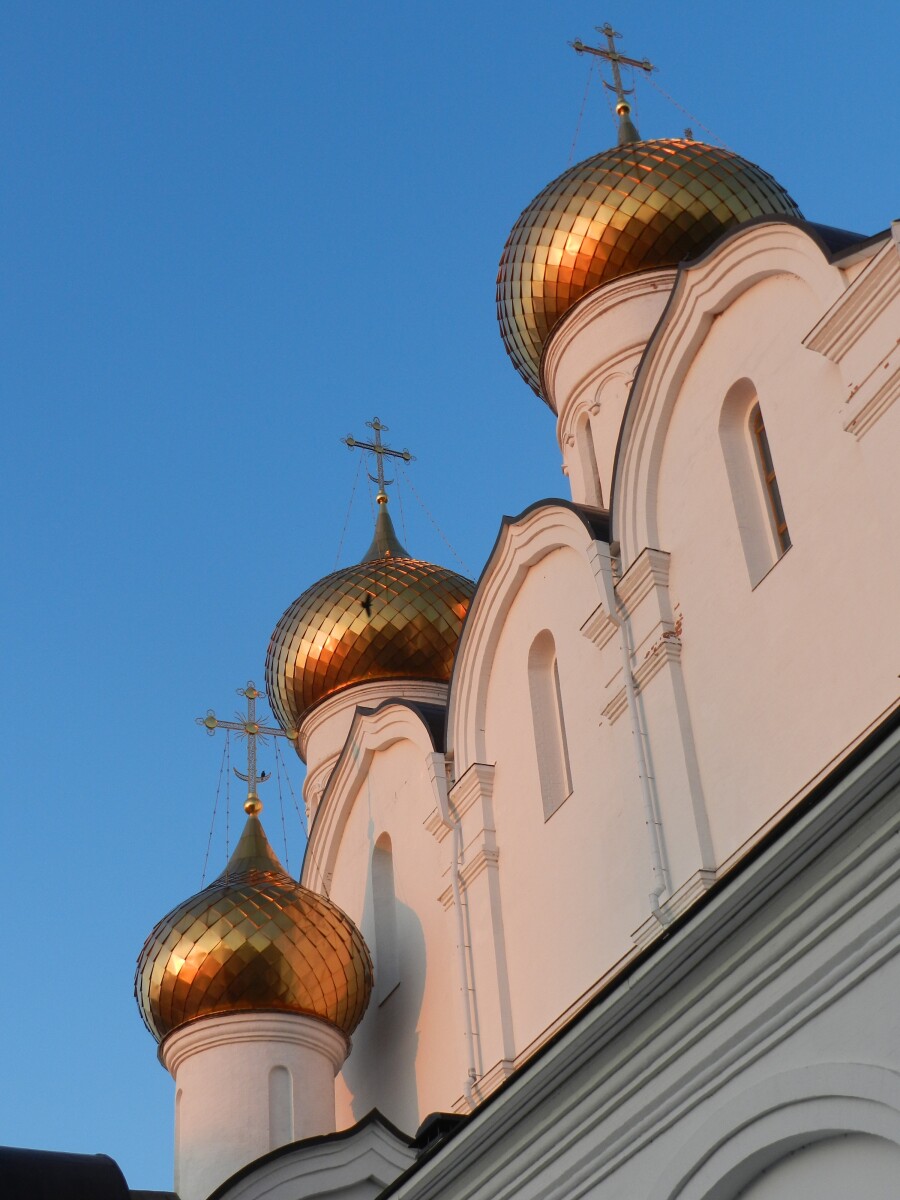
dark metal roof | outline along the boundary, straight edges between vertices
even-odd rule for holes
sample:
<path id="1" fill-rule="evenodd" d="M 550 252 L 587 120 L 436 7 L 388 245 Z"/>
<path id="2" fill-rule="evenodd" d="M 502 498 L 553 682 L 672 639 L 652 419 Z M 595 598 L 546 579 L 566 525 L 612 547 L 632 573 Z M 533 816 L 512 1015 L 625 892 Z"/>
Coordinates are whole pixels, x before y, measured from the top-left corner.
<path id="1" fill-rule="evenodd" d="M 0 1195 L 15 1200 L 116 1200 L 129 1200 L 132 1194 L 120 1169 L 113 1159 L 103 1154 L 89 1155 L 5 1147 L 0 1147 Z"/>

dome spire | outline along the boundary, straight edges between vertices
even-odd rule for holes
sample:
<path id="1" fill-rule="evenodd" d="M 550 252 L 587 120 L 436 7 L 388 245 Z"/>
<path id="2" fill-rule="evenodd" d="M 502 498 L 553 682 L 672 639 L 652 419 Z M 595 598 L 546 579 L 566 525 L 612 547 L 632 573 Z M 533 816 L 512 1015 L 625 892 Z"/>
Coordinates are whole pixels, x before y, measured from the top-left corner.
<path id="1" fill-rule="evenodd" d="M 378 508 L 373 539 L 361 562 L 368 562 L 383 558 L 411 558 L 410 554 L 400 542 L 388 510 L 388 495 L 381 490 L 376 497 Z"/>
<path id="2" fill-rule="evenodd" d="M 608 45 L 606 49 L 587 46 L 578 39 L 570 43 L 577 54 L 589 53 L 611 63 L 614 81 L 612 85 L 603 80 L 604 86 L 615 93 L 617 98 L 616 112 L 619 117 L 618 142 L 619 147 L 642 139 L 631 117 L 631 106 L 626 97 L 634 93 L 634 89 L 625 89 L 621 77 L 620 62 L 649 73 L 656 69 L 647 59 L 639 60 L 619 54 L 615 47 L 615 39 L 622 36 L 607 22 L 603 27 L 594 27 L 606 37 Z"/>
<path id="3" fill-rule="evenodd" d="M 369 478 L 379 486 L 376 498 L 378 509 L 373 540 L 361 561 L 366 562 L 386 557 L 409 558 L 409 554 L 399 541 L 387 509 L 388 497 L 385 489 L 395 481 L 384 478 L 384 457 L 393 457 L 408 463 L 415 459 L 408 449 L 398 450 L 387 447 L 382 443 L 381 434 L 388 431 L 388 427 L 382 424 L 377 416 L 365 424 L 374 431 L 374 441 L 362 442 L 349 435 L 341 440 L 351 449 L 360 449 L 376 456 L 376 475 L 369 474 Z"/>

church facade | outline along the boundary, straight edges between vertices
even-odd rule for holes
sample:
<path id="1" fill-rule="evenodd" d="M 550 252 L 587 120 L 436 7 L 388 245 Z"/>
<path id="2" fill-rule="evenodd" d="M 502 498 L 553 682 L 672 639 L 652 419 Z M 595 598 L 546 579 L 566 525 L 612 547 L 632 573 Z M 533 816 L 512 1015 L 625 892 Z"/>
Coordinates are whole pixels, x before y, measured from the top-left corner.
<path id="1" fill-rule="evenodd" d="M 266 842 L 251 781 L 245 834 L 221 878 L 159 923 L 140 956 L 136 994 L 176 1088 L 176 1191 L 183 1200 L 297 1200 L 301 1197 L 575 1197 L 713 1200 L 895 1195 L 900 1163 L 900 888 L 897 851 L 900 822 L 900 568 L 895 550 L 900 498 L 900 225 L 869 239 L 808 223 L 772 176 L 736 155 L 685 139 L 640 141 L 622 96 L 620 143 L 553 181 L 516 222 L 499 268 L 497 316 L 513 365 L 552 412 L 570 498 L 542 499 L 503 523 L 478 583 L 413 557 L 398 541 L 381 487 L 374 540 L 363 561 L 313 584 L 281 617 L 268 650 L 267 691 L 275 715 L 305 761 L 310 840 L 300 883 L 287 876 Z"/>

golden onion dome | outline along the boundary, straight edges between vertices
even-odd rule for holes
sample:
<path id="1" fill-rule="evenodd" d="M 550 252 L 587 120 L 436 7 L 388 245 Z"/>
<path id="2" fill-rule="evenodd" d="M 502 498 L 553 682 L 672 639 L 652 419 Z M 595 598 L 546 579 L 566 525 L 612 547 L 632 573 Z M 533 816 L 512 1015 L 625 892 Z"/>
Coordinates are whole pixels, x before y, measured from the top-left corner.
<path id="1" fill-rule="evenodd" d="M 281 1011 L 321 1018 L 349 1036 L 361 1020 L 369 1000 L 373 979 L 371 958 L 359 929 L 334 903 L 297 883 L 283 868 L 267 840 L 252 803 L 245 829 L 223 873 L 209 886 L 171 911 L 153 929 L 138 958 L 134 990 L 145 1025 L 157 1040 L 195 1018 L 242 1011 Z"/>
<path id="2" fill-rule="evenodd" d="M 449 681 L 463 620 L 474 592 L 473 582 L 451 570 L 411 557 L 398 540 L 387 510 L 387 497 L 380 492 L 375 537 L 363 561 L 330 574 L 303 593 L 284 613 L 271 637 L 266 664 L 267 691 L 274 714 L 287 733 L 296 733 L 304 717 L 321 701 L 360 682 L 395 680 Z"/>
<path id="3" fill-rule="evenodd" d="M 677 265 L 702 253 L 723 233 L 741 223 L 763 215 L 802 215 L 790 195 L 763 169 L 729 151 L 682 138 L 624 142 L 565 171 L 533 200 L 515 223 L 502 254 L 497 279 L 497 307 L 503 342 L 518 372 L 540 396 L 540 355 L 556 323 L 582 296 L 609 281 L 643 270 Z"/>

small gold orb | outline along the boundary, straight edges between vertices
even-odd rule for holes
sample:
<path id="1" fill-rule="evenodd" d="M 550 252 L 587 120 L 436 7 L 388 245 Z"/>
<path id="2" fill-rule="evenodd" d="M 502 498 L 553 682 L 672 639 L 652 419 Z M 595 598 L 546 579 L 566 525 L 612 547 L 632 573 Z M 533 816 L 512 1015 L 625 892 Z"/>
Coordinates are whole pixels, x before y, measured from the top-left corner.
<path id="1" fill-rule="evenodd" d="M 262 811 L 263 805 L 257 796 L 248 796 L 248 797 L 244 804 L 244 811 L 249 815 L 257 815 Z"/>

